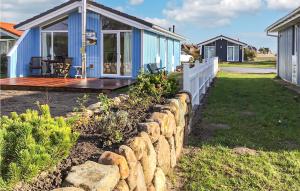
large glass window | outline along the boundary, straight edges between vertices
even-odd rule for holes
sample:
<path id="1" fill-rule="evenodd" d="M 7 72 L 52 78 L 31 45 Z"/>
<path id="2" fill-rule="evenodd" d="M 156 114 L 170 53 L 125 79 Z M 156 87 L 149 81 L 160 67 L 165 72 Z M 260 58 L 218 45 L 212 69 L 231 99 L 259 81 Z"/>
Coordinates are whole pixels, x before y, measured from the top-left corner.
<path id="1" fill-rule="evenodd" d="M 205 59 L 210 58 L 212 58 L 216 56 L 216 50 L 215 46 L 205 46 L 204 49 L 204 57 Z"/>
<path id="2" fill-rule="evenodd" d="M 68 29 L 68 21 L 65 17 L 64 19 L 62 19 L 50 24 L 43 27 L 42 26 L 42 30 L 47 31 L 45 30 L 50 31 L 67 31 Z"/>
<path id="3" fill-rule="evenodd" d="M 67 19 L 65 19 L 48 25 L 43 27 L 42 30 L 41 36 L 42 50 L 42 57 L 50 59 L 55 59 L 55 57 L 64 57 L 64 58 L 68 57 L 68 28 Z"/>
<path id="4" fill-rule="evenodd" d="M 102 19 L 102 29 L 105 30 L 132 30 L 132 27 L 128 25 L 122 23 L 109 18 L 103 16 Z"/>
<path id="5" fill-rule="evenodd" d="M 3 55 L 1 54 L 6 54 L 7 52 L 7 42 L 5 41 L 0 41 L 0 54 Z"/>

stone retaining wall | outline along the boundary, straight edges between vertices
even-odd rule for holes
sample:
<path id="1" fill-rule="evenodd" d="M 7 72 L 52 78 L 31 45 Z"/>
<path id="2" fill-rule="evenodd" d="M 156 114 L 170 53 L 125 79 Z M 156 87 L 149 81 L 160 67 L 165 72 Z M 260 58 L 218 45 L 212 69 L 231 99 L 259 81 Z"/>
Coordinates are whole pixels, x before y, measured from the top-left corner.
<path id="1" fill-rule="evenodd" d="M 71 171 L 66 178 L 65 182 L 65 186 L 70 186 L 64 188 L 56 189 L 56 191 L 74 190 L 119 191 L 164 191 L 168 190 L 166 183 L 166 175 L 171 172 L 176 165 L 184 144 L 185 135 L 188 135 L 191 109 L 190 96 L 186 93 L 180 93 L 173 99 L 168 100 L 167 104 L 155 106 L 155 111 L 147 121 L 148 122 L 139 124 L 139 128 L 140 132 L 138 136 L 127 141 L 125 145 L 120 146 L 118 150 L 114 152 L 108 151 L 104 152 L 99 159 L 98 163 L 90 161 L 78 166 L 72 167 Z"/>

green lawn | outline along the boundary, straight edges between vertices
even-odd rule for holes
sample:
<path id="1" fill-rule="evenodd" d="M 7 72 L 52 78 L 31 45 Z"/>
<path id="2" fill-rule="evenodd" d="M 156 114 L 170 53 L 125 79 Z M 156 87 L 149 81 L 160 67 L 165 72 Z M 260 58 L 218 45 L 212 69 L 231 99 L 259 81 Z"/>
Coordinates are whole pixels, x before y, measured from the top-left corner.
<path id="1" fill-rule="evenodd" d="M 275 68 L 276 64 L 276 62 L 274 61 L 255 61 L 257 62 L 252 62 L 236 63 L 226 63 L 228 62 L 222 63 L 221 62 L 220 67 L 238 67 L 255 68 Z"/>
<path id="2" fill-rule="evenodd" d="M 203 120 L 194 127 L 195 131 L 190 137 L 189 145 L 191 146 L 189 154 L 182 157 L 179 165 L 184 187 L 182 190 L 194 191 L 207 190 L 213 190 L 228 191 L 235 190 L 296 191 L 300 191 L 300 97 L 298 94 L 291 92 L 273 81 L 275 75 L 271 74 L 265 74 L 261 75 L 257 74 L 237 74 L 221 72 L 209 97 L 203 113 Z M 236 154 L 233 149 L 237 147 L 245 147 L 256 150 L 256 154 Z M 206 124 L 219 124 L 230 126 L 226 129 L 219 129 L 209 132 Z"/>

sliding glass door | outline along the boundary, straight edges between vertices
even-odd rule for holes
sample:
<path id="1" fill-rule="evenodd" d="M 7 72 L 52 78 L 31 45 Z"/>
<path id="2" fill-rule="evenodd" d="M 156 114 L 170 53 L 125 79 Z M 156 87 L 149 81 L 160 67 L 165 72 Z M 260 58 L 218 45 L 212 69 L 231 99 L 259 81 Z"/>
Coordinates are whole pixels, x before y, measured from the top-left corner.
<path id="1" fill-rule="evenodd" d="M 103 34 L 103 75 L 118 75 L 118 40 L 117 36 L 118 37 L 117 33 L 113 33 L 109 34 Z"/>
<path id="2" fill-rule="evenodd" d="M 103 37 L 102 35 L 103 43 L 103 54 L 102 73 L 104 77 L 131 77 L 132 75 L 132 32 L 130 31 L 103 31 Z"/>
<path id="3" fill-rule="evenodd" d="M 236 62 L 240 61 L 239 60 L 239 46 L 228 46 L 227 49 L 227 61 Z"/>

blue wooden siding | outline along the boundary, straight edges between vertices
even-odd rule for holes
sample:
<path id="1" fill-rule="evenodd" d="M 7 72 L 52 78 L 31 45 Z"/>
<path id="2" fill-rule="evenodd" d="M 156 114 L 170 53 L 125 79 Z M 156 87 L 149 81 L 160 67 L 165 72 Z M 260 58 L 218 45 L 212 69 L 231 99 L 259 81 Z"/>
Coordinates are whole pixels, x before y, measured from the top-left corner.
<path id="1" fill-rule="evenodd" d="M 143 58 L 144 68 L 148 65 L 146 64 L 151 64 L 156 63 L 156 57 L 159 56 L 160 58 L 160 67 L 166 67 L 167 71 L 171 72 L 175 70 L 176 66 L 180 65 L 180 59 L 181 45 L 179 41 L 172 39 L 153 33 L 145 31 L 144 33 L 143 40 Z M 158 45 L 159 42 L 159 47 Z"/>
<path id="2" fill-rule="evenodd" d="M 175 68 L 181 64 L 180 62 L 181 46 L 180 41 L 178 41 L 174 40 L 174 62 Z"/>
<path id="3" fill-rule="evenodd" d="M 81 14 L 77 12 L 73 12 L 75 13 L 71 13 L 68 18 L 68 56 L 72 58 L 73 58 L 73 66 L 81 66 L 81 55 L 80 50 L 82 43 L 81 21 Z M 71 76 L 73 76 L 75 73 L 74 68 L 71 72 Z"/>
<path id="4" fill-rule="evenodd" d="M 167 56 L 166 49 L 166 38 L 162 36 L 160 36 L 160 60 L 161 58 L 160 62 L 160 66 L 161 68 L 166 67 L 166 54 Z"/>
<path id="5" fill-rule="evenodd" d="M 150 64 L 156 63 L 156 58 L 158 54 L 157 35 L 153 33 L 146 31 L 144 31 L 143 38 L 143 59 L 144 69 L 147 71 L 146 65 Z"/>
<path id="6" fill-rule="evenodd" d="M 133 78 L 136 78 L 138 75 L 140 71 L 141 67 L 141 30 L 134 28 L 133 31 L 133 40 L 132 45 L 133 49 L 132 54 L 132 65 L 133 63 L 132 70 L 132 74 Z"/>
<path id="7" fill-rule="evenodd" d="M 97 78 L 101 77 L 101 19 L 99 14 L 92 12 L 88 12 L 87 17 L 87 31 L 96 32 L 97 39 L 97 43 L 98 44 L 94 45 L 87 46 L 87 76 L 90 77 L 97 77 Z M 91 69 L 90 65 L 91 67 L 92 64 L 94 67 L 95 68 Z"/>
<path id="8" fill-rule="evenodd" d="M 168 57 L 167 62 L 167 71 L 169 72 L 173 71 L 171 70 L 174 69 L 173 62 L 173 41 L 172 39 L 168 39 L 167 41 L 168 45 L 168 55 L 167 59 Z"/>
<path id="9" fill-rule="evenodd" d="M 31 58 L 32 57 L 36 56 L 40 56 L 40 40 L 39 35 L 40 37 L 40 32 L 39 28 L 31 28 L 26 35 L 14 51 L 8 59 L 8 76 L 11 78 L 20 77 L 24 77 L 29 75 L 29 65 Z"/>

